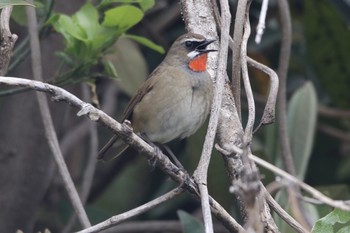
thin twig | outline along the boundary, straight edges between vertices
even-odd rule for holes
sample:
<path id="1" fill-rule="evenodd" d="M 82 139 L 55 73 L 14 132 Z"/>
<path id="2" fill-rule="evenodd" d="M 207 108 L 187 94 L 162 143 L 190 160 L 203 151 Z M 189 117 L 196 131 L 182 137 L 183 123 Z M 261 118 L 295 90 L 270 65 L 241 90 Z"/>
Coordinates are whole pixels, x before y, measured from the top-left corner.
<path id="1" fill-rule="evenodd" d="M 62 154 L 60 149 L 57 137 L 50 112 L 46 96 L 42 93 L 37 92 L 37 98 L 39 103 L 39 107 L 43 122 L 44 126 L 45 134 L 52 153 L 58 167 L 66 189 L 71 202 L 76 212 L 83 227 L 87 227 L 91 226 L 90 222 L 85 211 L 73 182 L 66 165 Z M 32 7 L 26 7 L 26 11 L 28 19 L 28 24 L 30 40 L 31 52 L 32 66 L 34 78 L 41 81 L 43 80 L 42 75 L 41 55 L 39 39 L 38 34 L 38 28 L 35 9 Z"/>
<path id="2" fill-rule="evenodd" d="M 346 132 L 336 128 L 329 125 L 323 124 L 318 124 L 317 129 L 330 136 L 345 142 L 350 142 L 350 133 L 348 132 Z"/>
<path id="3" fill-rule="evenodd" d="M 269 93 L 264 110 L 264 111 L 259 124 L 254 131 L 257 131 L 260 127 L 260 126 L 268 124 L 273 123 L 275 119 L 275 110 L 278 91 L 279 82 L 277 74 L 270 68 L 260 63 L 249 57 L 247 57 L 248 64 L 260 70 L 269 76 L 270 80 L 270 88 Z"/>
<path id="4" fill-rule="evenodd" d="M 246 15 L 246 20 L 244 26 L 244 32 L 241 46 L 240 57 L 243 81 L 246 94 L 248 103 L 248 117 L 245 129 L 244 130 L 244 136 L 243 141 L 244 145 L 246 145 L 251 144 L 252 140 L 252 135 L 255 119 L 255 105 L 254 98 L 252 90 L 250 83 L 247 64 L 247 45 L 250 34 L 250 24 L 248 15 Z M 247 9 L 249 9 L 249 6 L 247 6 Z"/>
<path id="5" fill-rule="evenodd" d="M 221 34 L 219 54 L 218 64 L 218 68 L 216 74 L 216 83 L 214 91 L 214 95 L 210 117 L 206 136 L 200 160 L 196 169 L 193 176 L 199 187 L 201 195 L 201 199 L 203 215 L 205 220 L 204 223 L 206 232 L 209 233 L 213 232 L 213 228 L 210 210 L 209 205 L 209 196 L 207 186 L 207 177 L 209 164 L 216 134 L 221 104 L 222 102 L 223 90 L 225 79 L 228 51 L 228 41 L 231 18 L 228 2 L 224 0 L 220 0 L 221 10 Z"/>
<path id="6" fill-rule="evenodd" d="M 243 37 L 243 29 L 245 24 L 246 18 L 246 9 L 248 4 L 248 0 L 238 0 L 237 8 L 235 17 L 235 21 L 233 34 L 232 39 L 233 37 L 233 43 L 231 48 L 232 50 L 232 89 L 235 102 L 239 117 L 241 118 L 241 83 L 240 81 L 241 77 L 240 56 L 241 45 Z"/>
<path id="7" fill-rule="evenodd" d="M 261 41 L 261 39 L 264 32 L 265 27 L 266 13 L 267 15 L 268 4 L 269 0 L 263 0 L 262 5 L 260 12 L 259 21 L 256 30 L 257 31 L 256 34 L 255 41 L 258 45 Z"/>
<path id="8" fill-rule="evenodd" d="M 83 204 L 85 205 L 87 199 L 91 188 L 96 167 L 97 163 L 98 145 L 98 138 L 97 127 L 94 122 L 88 122 L 91 123 L 87 126 L 90 140 L 88 152 L 88 157 L 86 165 L 82 177 L 82 182 L 80 192 L 80 197 Z M 73 213 L 66 226 L 63 232 L 71 232 L 72 227 L 73 227 L 77 217 L 75 213 Z M 88 102 L 91 98 L 88 85 L 86 84 L 82 84 L 83 99 Z"/>
<path id="9" fill-rule="evenodd" d="M 199 199 L 199 192 L 194 182 L 189 175 L 178 168 L 161 152 L 145 142 L 144 140 L 134 133 L 128 125 L 119 123 L 102 111 L 94 107 L 90 104 L 86 103 L 67 91 L 59 87 L 38 81 L 12 77 L 0 77 L 0 84 L 4 84 L 14 86 L 18 86 L 27 87 L 39 91 L 48 93 L 53 96 L 53 100 L 60 101 L 64 101 L 79 109 L 78 116 L 87 116 L 90 120 L 99 122 L 109 128 L 123 140 L 136 150 L 140 152 L 150 160 L 155 161 L 153 164 L 162 171 L 179 184 L 183 184 L 183 187 L 196 198 Z M 213 215 L 228 228 L 227 229 L 233 232 L 239 231 L 240 232 L 244 232 L 244 230 L 230 215 L 220 204 L 216 202 L 213 198 L 209 197 Z"/>
<path id="10" fill-rule="evenodd" d="M 153 220 L 141 221 L 135 220 L 137 221 L 128 221 L 124 223 L 122 223 L 112 228 L 103 231 L 103 233 L 113 233 L 117 232 L 128 233 L 142 233 L 146 232 L 159 233 L 165 233 L 163 232 L 172 233 L 181 233 L 183 232 L 181 223 L 177 220 Z M 222 226 L 221 224 L 217 223 L 218 224 L 214 224 L 214 227 L 215 233 L 228 233 L 227 229 Z"/>
<path id="11" fill-rule="evenodd" d="M 249 157 L 255 162 L 261 166 L 284 178 L 303 189 L 303 190 L 307 192 L 311 195 L 316 199 L 330 206 L 341 209 L 346 211 L 350 211 L 350 206 L 349 201 L 334 200 L 326 196 L 317 190 L 303 182 L 298 179 L 292 175 L 273 165 L 263 160 L 256 156 L 251 154 Z"/>
<path id="12" fill-rule="evenodd" d="M 340 109 L 321 105 L 321 106 L 318 107 L 318 113 L 322 116 L 328 117 L 331 118 L 346 118 L 344 119 L 350 118 L 350 110 L 346 109 Z"/>
<path id="13" fill-rule="evenodd" d="M 292 217 L 281 207 L 264 187 L 263 186 L 263 191 L 265 194 L 266 199 L 272 209 L 289 225 L 295 230 L 300 233 L 306 233 L 310 232 L 308 231 Z"/>
<path id="14" fill-rule="evenodd" d="M 93 226 L 77 232 L 80 233 L 87 233 L 100 232 L 100 231 L 115 225 L 121 222 L 141 214 L 167 201 L 177 196 L 183 192 L 184 190 L 180 187 L 178 187 L 159 197 L 153 200 L 135 208 L 118 215 L 116 215 L 100 223 Z"/>
<path id="15" fill-rule="evenodd" d="M 295 184 L 300 187 L 305 191 L 312 195 L 313 197 L 330 206 L 341 209 L 346 211 L 350 211 L 350 204 L 348 200 L 344 201 L 336 200 L 334 200 L 326 196 L 320 192 L 292 175 L 273 165 L 267 162 L 252 154 L 249 154 L 249 158 L 259 165 L 286 179 L 294 184 Z M 235 153 L 240 154 L 244 153 L 244 151 L 240 148 L 236 146 L 232 145 L 231 146 L 230 151 L 234 151 Z M 231 155 L 230 154 L 229 150 L 216 146 L 216 150 L 217 149 L 222 153 L 227 155 Z"/>
<path id="16" fill-rule="evenodd" d="M 279 89 L 277 105 L 278 109 L 277 114 L 277 125 L 280 142 L 281 153 L 282 157 L 283 164 L 287 172 L 295 176 L 296 172 L 291 149 L 290 145 L 290 141 L 288 133 L 287 114 L 287 93 L 286 89 L 287 81 L 287 76 L 289 64 L 291 50 L 292 36 L 292 29 L 290 12 L 289 7 L 288 0 L 281 0 L 277 2 L 279 8 L 281 23 L 282 36 L 281 41 L 281 48 L 279 56 L 279 60 L 278 75 L 280 80 L 279 85 Z M 298 220 L 302 222 L 302 225 L 307 226 L 311 229 L 311 226 L 305 215 L 300 202 L 297 197 L 296 193 L 300 191 L 295 187 L 291 186 L 288 189 L 289 198 L 291 202 L 291 208 L 295 215 Z"/>

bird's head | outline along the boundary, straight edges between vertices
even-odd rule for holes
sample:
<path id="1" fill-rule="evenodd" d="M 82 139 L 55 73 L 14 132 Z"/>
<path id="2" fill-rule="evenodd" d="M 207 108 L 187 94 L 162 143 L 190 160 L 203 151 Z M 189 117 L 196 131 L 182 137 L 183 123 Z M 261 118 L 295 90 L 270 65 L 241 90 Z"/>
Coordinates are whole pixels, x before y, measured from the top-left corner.
<path id="1" fill-rule="evenodd" d="M 169 51 L 165 59 L 165 61 L 172 65 L 178 65 L 180 66 L 185 65 L 191 70 L 195 72 L 201 72 L 206 71 L 207 57 L 209 52 L 218 51 L 213 49 L 207 49 L 208 45 L 216 40 L 211 39 L 207 39 L 203 36 L 198 34 L 192 33 L 188 33 L 181 36 L 174 42 Z"/>

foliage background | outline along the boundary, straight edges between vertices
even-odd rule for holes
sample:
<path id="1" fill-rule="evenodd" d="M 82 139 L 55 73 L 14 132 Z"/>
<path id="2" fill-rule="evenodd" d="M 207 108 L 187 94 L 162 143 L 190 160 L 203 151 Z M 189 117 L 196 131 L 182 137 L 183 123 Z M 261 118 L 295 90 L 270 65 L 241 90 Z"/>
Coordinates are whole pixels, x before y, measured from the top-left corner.
<path id="1" fill-rule="evenodd" d="M 295 160 L 300 178 L 336 199 L 349 199 L 350 169 L 349 103 L 350 97 L 350 38 L 349 23 L 350 7 L 343 1 L 290 1 L 293 21 L 293 40 L 292 55 L 288 80 L 288 93 L 291 99 L 289 117 L 289 126 L 292 131 L 291 138 Z M 2 94 L 0 98 L 0 187 L 2 191 L 0 195 L 0 232 L 10 232 L 19 229 L 29 232 L 48 228 L 53 232 L 61 231 L 73 213 L 44 140 L 43 131 L 33 92 L 23 92 L 17 95 Z M 161 61 L 164 55 L 123 36 L 119 40 L 82 70 L 78 59 L 71 53 L 63 53 L 65 46 L 63 37 L 47 26 L 41 33 L 41 42 L 44 66 L 44 76 L 49 81 L 65 73 L 65 88 L 86 99 L 79 82 L 84 80 L 95 86 L 101 108 L 119 120 L 128 100 L 147 76 Z M 112 216 L 130 209 L 150 200 L 175 186 L 166 176 L 156 170 L 141 156 L 129 150 L 126 155 L 110 163 L 98 163 L 91 191 L 87 200 L 87 210 L 93 224 Z M 81 185 L 89 151 L 88 120 L 76 118 L 74 111 L 68 106 L 55 103 L 51 105 L 57 132 L 72 175 L 78 187 Z M 157 0 L 152 8 L 145 10 L 143 19 L 134 26 L 126 29 L 128 34 L 138 35 L 149 39 L 167 50 L 176 37 L 185 33 L 178 2 L 167 0 Z M 272 0 L 269 8 L 266 31 L 261 44 L 257 46 L 252 39 L 248 49 L 252 57 L 273 68 L 277 67 L 281 29 L 279 24 L 277 7 Z M 209 176 L 209 193 L 228 210 L 238 216 L 234 200 L 228 192 L 228 181 L 221 157 L 216 152 L 212 159 Z M 23 7 L 17 6 L 11 28 L 19 37 L 9 76 L 32 78 L 28 55 L 19 60 L 29 47 L 19 47 L 27 39 Z M 178 220 L 177 210 L 182 210 L 199 217 L 199 204 L 186 194 L 139 217 L 134 221 L 165 220 Z M 187 141 L 176 141 L 170 145 L 186 169 L 191 173 L 198 161 L 206 129 L 204 127 Z M 271 125 L 259 130 L 254 139 L 254 153 L 274 164 L 280 164 L 275 127 Z M 37 9 L 42 24 L 56 12 L 71 16 L 84 5 L 86 1 L 42 1 Z M 251 69 L 250 74 L 253 81 L 258 110 L 262 111 L 264 98 L 268 90 L 267 79 L 261 74 Z M 271 173 L 262 169 L 263 181 L 273 193 L 281 196 L 280 203 L 285 205 L 282 192 L 273 189 L 274 179 Z M 329 207 L 320 205 L 309 212 L 313 221 L 332 211 Z M 251 23 L 256 26 L 261 1 L 253 1 L 251 8 Z M 107 129 L 98 126 L 100 148 L 112 134 Z M 332 118 L 320 108 L 331 107 L 331 112 L 344 111 Z M 81 59 L 93 57 L 85 54 Z M 141 5 L 131 4 L 142 10 Z M 109 5 L 98 10 L 105 11 Z M 94 0 L 95 5 L 102 3 Z"/>

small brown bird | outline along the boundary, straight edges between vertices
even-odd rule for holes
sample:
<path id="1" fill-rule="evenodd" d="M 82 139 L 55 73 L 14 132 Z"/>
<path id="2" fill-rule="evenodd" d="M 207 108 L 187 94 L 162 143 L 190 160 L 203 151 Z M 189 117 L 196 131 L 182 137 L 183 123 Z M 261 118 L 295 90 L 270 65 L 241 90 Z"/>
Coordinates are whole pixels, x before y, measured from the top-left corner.
<path id="1" fill-rule="evenodd" d="M 134 131 L 149 141 L 163 144 L 178 138 L 182 139 L 194 134 L 205 121 L 210 110 L 213 92 L 213 85 L 209 74 L 206 69 L 208 53 L 217 50 L 207 49 L 208 45 L 215 41 L 207 39 L 201 35 L 192 33 L 188 33 L 179 37 L 173 44 L 161 64 L 155 69 L 133 97 L 126 108 L 122 121 L 129 120 Z M 100 150 L 98 158 L 106 161 L 118 156 L 129 146 L 115 134 L 104 147 Z M 115 142 L 117 145 L 117 155 L 109 156 L 105 153 Z"/>

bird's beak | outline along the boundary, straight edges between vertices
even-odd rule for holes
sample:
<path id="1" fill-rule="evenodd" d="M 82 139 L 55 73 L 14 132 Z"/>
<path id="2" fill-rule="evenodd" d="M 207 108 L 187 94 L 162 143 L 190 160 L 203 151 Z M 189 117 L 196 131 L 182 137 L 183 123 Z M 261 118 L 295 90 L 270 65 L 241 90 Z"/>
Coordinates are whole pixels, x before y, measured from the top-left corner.
<path id="1" fill-rule="evenodd" d="M 201 54 L 205 53 L 218 51 L 219 50 L 211 49 L 206 49 L 207 46 L 217 40 L 213 39 L 207 39 L 205 40 L 200 44 L 197 46 L 195 50 Z"/>

